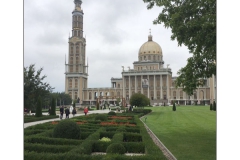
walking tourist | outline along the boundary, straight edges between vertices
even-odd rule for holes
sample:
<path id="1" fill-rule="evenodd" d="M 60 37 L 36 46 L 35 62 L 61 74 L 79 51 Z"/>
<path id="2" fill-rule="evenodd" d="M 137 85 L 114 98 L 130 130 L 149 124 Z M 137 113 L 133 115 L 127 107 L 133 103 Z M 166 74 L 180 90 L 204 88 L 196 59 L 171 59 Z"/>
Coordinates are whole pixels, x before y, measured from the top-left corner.
<path id="1" fill-rule="evenodd" d="M 85 116 L 86 116 L 88 112 L 88 108 L 86 106 L 84 109 Z"/>

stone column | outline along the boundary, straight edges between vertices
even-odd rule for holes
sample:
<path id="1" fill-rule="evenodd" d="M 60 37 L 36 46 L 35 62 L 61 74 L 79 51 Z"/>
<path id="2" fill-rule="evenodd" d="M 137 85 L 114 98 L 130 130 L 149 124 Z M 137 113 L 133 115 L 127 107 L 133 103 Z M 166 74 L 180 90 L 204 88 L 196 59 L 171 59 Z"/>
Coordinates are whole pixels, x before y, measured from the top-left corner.
<path id="1" fill-rule="evenodd" d="M 156 92 L 155 79 L 155 74 L 154 76 L 154 101 L 156 98 Z"/>
<path id="2" fill-rule="evenodd" d="M 212 91 L 213 95 L 213 101 L 215 101 L 215 76 L 213 74 L 212 78 L 213 76 L 212 80 L 213 78 L 213 93 Z"/>
<path id="3" fill-rule="evenodd" d="M 131 86 L 130 79 L 131 77 L 129 75 L 129 100 L 131 96 Z"/>
<path id="4" fill-rule="evenodd" d="M 135 93 L 137 93 L 137 82 L 136 84 L 137 79 L 135 75 Z"/>
<path id="5" fill-rule="evenodd" d="M 161 91 L 160 95 L 160 99 L 163 99 L 162 84 L 162 75 L 160 75 L 160 93 Z"/>
<path id="6" fill-rule="evenodd" d="M 169 94 L 169 87 L 168 76 L 168 72 L 167 75 L 167 98 L 169 103 L 170 100 L 169 97 L 170 99 Z"/>
<path id="7" fill-rule="evenodd" d="M 123 95 L 122 93 L 123 97 L 124 99 L 125 97 L 125 84 L 124 75 L 123 77 Z"/>
<path id="8" fill-rule="evenodd" d="M 141 80 L 140 81 L 141 85 L 140 83 L 141 89 L 141 94 L 143 94 L 142 81 L 142 76 L 141 74 Z"/>
<path id="9" fill-rule="evenodd" d="M 149 92 L 149 82 L 148 84 L 148 98 L 150 98 Z M 148 83 L 149 81 L 150 82 L 149 78 L 149 74 L 147 77 L 148 77 Z"/>
<path id="10" fill-rule="evenodd" d="M 199 101 L 200 92 L 199 94 L 199 88 L 198 86 L 197 95 L 197 105 Z"/>
<path id="11" fill-rule="evenodd" d="M 204 94 L 204 100 L 206 100 L 206 89 L 205 87 Z"/>

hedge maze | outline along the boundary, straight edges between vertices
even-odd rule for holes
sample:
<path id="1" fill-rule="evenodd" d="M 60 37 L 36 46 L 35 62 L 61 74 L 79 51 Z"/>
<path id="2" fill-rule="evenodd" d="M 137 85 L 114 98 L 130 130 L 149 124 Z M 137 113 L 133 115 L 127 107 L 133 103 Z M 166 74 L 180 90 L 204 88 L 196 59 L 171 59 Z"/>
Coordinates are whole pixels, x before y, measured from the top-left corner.
<path id="1" fill-rule="evenodd" d="M 27 160 L 57 160 L 61 159 L 66 160 L 97 160 L 129 160 L 153 160 L 166 159 L 161 151 L 154 143 L 148 134 L 143 124 L 139 119 L 139 117 L 147 113 L 151 112 L 151 110 L 143 110 L 141 113 L 138 109 L 138 112 L 124 113 L 120 113 L 115 115 L 107 114 L 91 114 L 91 115 L 75 117 L 68 120 L 54 121 L 29 127 L 24 129 L 24 159 Z M 67 136 L 73 134 L 72 136 Z"/>

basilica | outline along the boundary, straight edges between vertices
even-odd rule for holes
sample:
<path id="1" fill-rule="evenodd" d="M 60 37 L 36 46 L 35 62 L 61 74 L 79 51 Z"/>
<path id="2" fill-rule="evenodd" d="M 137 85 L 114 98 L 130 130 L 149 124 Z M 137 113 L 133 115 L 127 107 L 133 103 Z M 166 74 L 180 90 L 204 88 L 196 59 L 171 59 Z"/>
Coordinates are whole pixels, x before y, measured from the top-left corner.
<path id="1" fill-rule="evenodd" d="M 169 66 L 164 67 L 163 53 L 161 47 L 158 43 L 153 41 L 154 39 L 152 34 L 146 35 L 146 40 L 139 49 L 138 56 L 138 60 L 133 62 L 133 69 L 122 67 L 122 72 L 119 78 L 111 77 L 111 87 L 99 88 L 88 88 L 88 65 L 86 62 L 86 40 L 83 36 L 83 11 L 81 8 L 82 0 L 74 0 L 74 9 L 72 12 L 72 35 L 69 39 L 68 44 L 68 62 L 65 61 L 65 93 L 67 93 L 74 99 L 82 105 L 94 105 L 104 103 L 114 104 L 120 100 L 124 107 L 129 103 L 130 97 L 135 93 L 141 93 L 148 97 L 150 100 L 151 105 L 156 105 L 169 104 L 173 101 L 181 105 L 188 105 L 193 103 L 204 104 L 209 104 L 216 100 L 216 79 L 214 76 L 205 80 L 204 86 L 198 87 L 192 96 L 188 95 L 180 88 L 175 88 L 174 80 L 175 81 L 177 77 L 172 77 L 172 72 Z"/>

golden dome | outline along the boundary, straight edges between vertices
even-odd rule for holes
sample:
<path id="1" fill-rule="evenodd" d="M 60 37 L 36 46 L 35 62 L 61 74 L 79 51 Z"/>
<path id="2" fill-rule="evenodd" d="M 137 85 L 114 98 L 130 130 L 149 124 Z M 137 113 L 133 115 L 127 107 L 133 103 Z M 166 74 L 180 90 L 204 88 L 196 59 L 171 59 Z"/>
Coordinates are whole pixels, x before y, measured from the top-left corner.
<path id="1" fill-rule="evenodd" d="M 148 41 L 146 42 L 140 47 L 139 52 L 139 56 L 150 55 L 148 54 L 155 55 L 153 54 L 160 55 L 162 56 L 162 50 L 159 44 L 153 41 L 152 40 L 152 35 L 149 35 L 148 37 Z"/>

